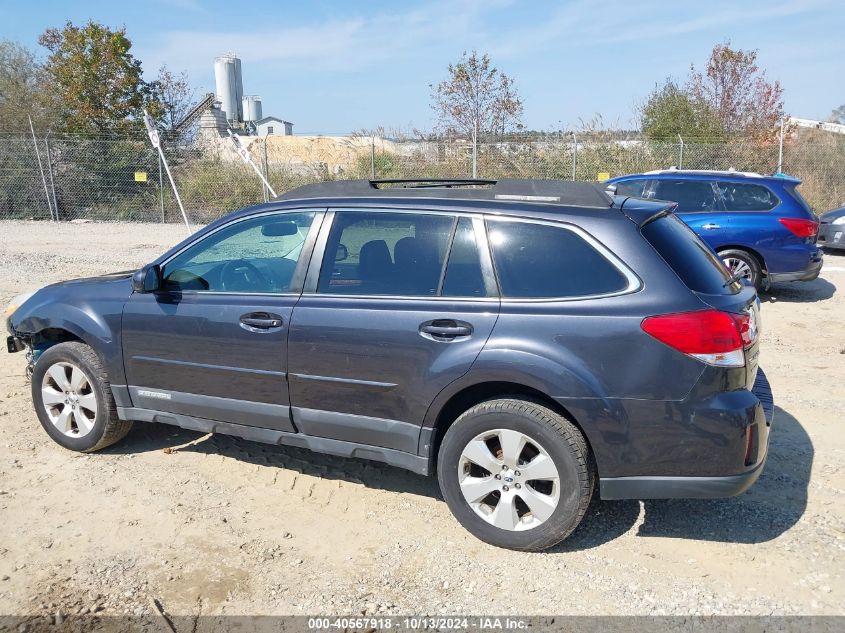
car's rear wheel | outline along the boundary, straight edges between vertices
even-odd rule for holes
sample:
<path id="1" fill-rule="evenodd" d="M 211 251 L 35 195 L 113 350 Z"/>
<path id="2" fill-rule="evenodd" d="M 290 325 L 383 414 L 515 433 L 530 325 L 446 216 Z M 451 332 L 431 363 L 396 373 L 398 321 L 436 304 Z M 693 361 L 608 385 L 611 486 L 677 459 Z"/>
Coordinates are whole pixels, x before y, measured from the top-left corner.
<path id="1" fill-rule="evenodd" d="M 540 404 L 520 399 L 499 399 L 480 403 L 462 414 L 447 431 L 439 449 L 438 476 L 442 493 L 450 509 L 461 524 L 478 538 L 496 546 L 525 551 L 541 551 L 565 539 L 579 524 L 589 503 L 594 487 L 594 475 L 586 440 L 577 428 L 563 416 Z"/>
<path id="2" fill-rule="evenodd" d="M 106 372 L 99 358 L 91 348 L 80 342 L 66 342 L 51 347 L 40 356 L 35 366 L 32 378 L 32 397 L 39 420 L 50 437 L 60 445 L 73 451 L 90 452 L 99 450 L 120 440 L 129 432 L 133 422 L 119 419 Z"/>
<path id="3" fill-rule="evenodd" d="M 759 260 L 752 254 L 746 251 L 738 249 L 726 249 L 718 252 L 721 259 L 732 275 L 738 275 L 747 279 L 756 289 L 760 289 L 762 282 L 762 271 Z"/>

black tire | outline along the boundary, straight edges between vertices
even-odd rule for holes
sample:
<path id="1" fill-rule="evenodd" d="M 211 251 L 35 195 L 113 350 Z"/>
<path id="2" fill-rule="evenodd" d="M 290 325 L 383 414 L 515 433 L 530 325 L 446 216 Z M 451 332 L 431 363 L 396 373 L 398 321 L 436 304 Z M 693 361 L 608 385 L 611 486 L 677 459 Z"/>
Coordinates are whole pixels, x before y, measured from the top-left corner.
<path id="1" fill-rule="evenodd" d="M 450 509 L 460 524 L 482 541 L 505 548 L 523 551 L 542 551 L 562 541 L 579 525 L 590 502 L 595 484 L 595 476 L 590 452 L 586 440 L 577 427 L 561 415 L 540 404 L 522 399 L 503 398 L 480 403 L 462 414 L 447 431 L 439 448 L 437 472 L 441 491 Z M 459 467 L 462 453 L 471 441 L 488 431 L 497 429 L 517 431 L 544 449 L 551 459 L 559 474 L 559 492 L 557 506 L 547 519 L 535 527 L 518 531 L 496 527 L 476 513 L 462 494 L 459 478 Z M 511 491 L 517 497 L 519 492 Z"/>
<path id="2" fill-rule="evenodd" d="M 89 346 L 79 342 L 66 342 L 50 347 L 39 358 L 35 366 L 32 378 L 32 399 L 41 425 L 55 442 L 67 449 L 80 452 L 94 452 L 115 443 L 125 437 L 132 426 L 132 422 L 119 419 L 107 374 L 99 357 Z M 80 437 L 71 437 L 61 432 L 51 420 L 44 405 L 42 390 L 45 373 L 58 363 L 67 363 L 77 366 L 90 380 L 86 389 L 95 395 L 97 408 L 92 429 Z"/>
<path id="3" fill-rule="evenodd" d="M 737 260 L 747 265 L 750 272 L 748 277 L 752 285 L 759 291 L 762 286 L 763 278 L 762 268 L 760 262 L 756 256 L 747 251 L 739 249 L 725 249 L 718 251 L 718 255 L 729 269 L 731 268 L 728 263 L 729 259 Z"/>

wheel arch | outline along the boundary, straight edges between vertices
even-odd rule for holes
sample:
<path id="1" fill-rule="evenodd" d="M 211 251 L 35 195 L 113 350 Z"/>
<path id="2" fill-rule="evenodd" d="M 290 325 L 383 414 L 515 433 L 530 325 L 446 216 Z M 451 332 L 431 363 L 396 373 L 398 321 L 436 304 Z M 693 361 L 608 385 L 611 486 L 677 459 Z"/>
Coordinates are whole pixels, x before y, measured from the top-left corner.
<path id="1" fill-rule="evenodd" d="M 765 259 L 761 253 L 755 249 L 743 244 L 729 244 L 721 245 L 716 248 L 717 253 L 727 250 L 738 250 L 746 252 L 755 257 L 757 260 L 762 272 L 766 275 L 768 275 L 768 270 Z"/>
<path id="2" fill-rule="evenodd" d="M 420 440 L 419 454 L 428 456 L 429 462 L 429 472 L 436 472 L 439 449 L 443 437 L 448 429 L 462 413 L 479 403 L 492 399 L 509 397 L 527 400 L 546 407 L 566 418 L 576 427 L 584 438 L 591 455 L 595 455 L 588 434 L 579 421 L 562 405 L 545 391 L 541 385 L 527 384 L 534 381 L 492 380 L 483 380 L 462 386 L 448 393 L 447 397 L 439 397 L 440 401 L 430 407 L 426 418 Z"/>
<path id="3" fill-rule="evenodd" d="M 99 315 L 83 308 L 65 303 L 56 302 L 41 306 L 12 325 L 17 335 L 30 340 L 34 349 L 42 351 L 62 342 L 76 341 L 86 344 L 100 357 L 110 375 L 122 380 L 123 370 L 119 341 L 106 319 Z"/>

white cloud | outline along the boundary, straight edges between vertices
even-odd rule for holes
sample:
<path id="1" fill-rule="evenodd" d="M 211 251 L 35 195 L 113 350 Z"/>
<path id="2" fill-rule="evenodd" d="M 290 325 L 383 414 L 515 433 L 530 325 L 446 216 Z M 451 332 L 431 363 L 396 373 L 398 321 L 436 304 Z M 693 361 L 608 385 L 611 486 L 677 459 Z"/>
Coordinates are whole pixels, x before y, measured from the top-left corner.
<path id="1" fill-rule="evenodd" d="M 463 42 L 485 39 L 478 27 L 485 13 L 508 4 L 510 0 L 458 2 L 443 0 L 399 13 L 364 16 L 312 25 L 273 28 L 202 30 L 179 30 L 163 32 L 148 44 L 138 42 L 138 48 L 148 66 L 154 68 L 166 62 L 170 67 L 190 70 L 209 69 L 214 57 L 227 52 L 235 52 L 245 62 L 268 62 L 327 70 L 361 69 L 406 56 L 416 56 L 445 45 L 461 47 Z"/>

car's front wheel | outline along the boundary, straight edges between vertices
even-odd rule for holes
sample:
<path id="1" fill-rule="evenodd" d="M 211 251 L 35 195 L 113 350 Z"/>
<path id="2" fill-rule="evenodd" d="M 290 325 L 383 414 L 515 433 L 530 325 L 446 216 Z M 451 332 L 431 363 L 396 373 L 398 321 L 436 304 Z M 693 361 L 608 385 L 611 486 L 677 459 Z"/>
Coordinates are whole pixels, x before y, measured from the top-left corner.
<path id="1" fill-rule="evenodd" d="M 120 440 L 129 432 L 133 422 L 119 419 L 106 372 L 98 356 L 89 346 L 78 342 L 66 342 L 51 347 L 40 356 L 35 366 L 32 378 L 32 398 L 41 425 L 54 441 L 65 448 L 76 451 L 89 452 L 99 450 Z"/>
<path id="2" fill-rule="evenodd" d="M 481 540 L 502 547 L 526 551 L 541 551 L 565 539 L 579 524 L 589 503 L 594 488 L 594 474 L 586 441 L 578 429 L 563 416 L 542 405 L 526 400 L 505 398 L 480 403 L 462 414 L 447 431 L 440 446 L 438 461 L 438 476 L 442 493 L 451 511 L 463 526 Z"/>
<path id="3" fill-rule="evenodd" d="M 738 249 L 726 249 L 718 252 L 719 256 L 732 275 L 747 279 L 758 291 L 762 283 L 762 271 L 760 263 L 756 257 L 750 253 L 746 251 Z"/>

